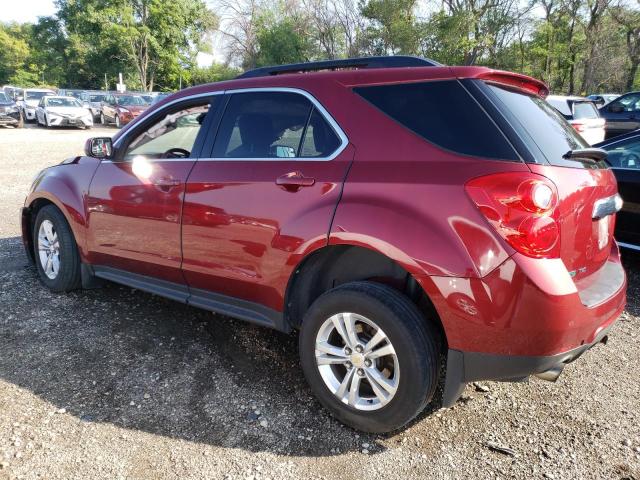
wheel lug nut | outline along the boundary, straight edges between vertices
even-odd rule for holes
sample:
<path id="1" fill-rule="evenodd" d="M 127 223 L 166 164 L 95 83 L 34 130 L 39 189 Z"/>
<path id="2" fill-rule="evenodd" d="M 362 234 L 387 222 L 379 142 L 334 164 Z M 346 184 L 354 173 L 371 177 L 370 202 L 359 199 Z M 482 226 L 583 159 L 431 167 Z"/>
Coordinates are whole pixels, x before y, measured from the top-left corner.
<path id="1" fill-rule="evenodd" d="M 371 367 L 372 363 L 371 360 L 367 359 L 366 361 L 365 359 L 365 363 L 364 361 L 366 367 Z"/>
<path id="2" fill-rule="evenodd" d="M 355 348 L 357 353 L 362 353 L 363 349 L 364 348 L 360 345 L 357 345 Z"/>
<path id="3" fill-rule="evenodd" d="M 364 376 L 364 370 L 360 368 L 358 369 L 357 370 L 357 374 L 360 376 Z"/>
<path id="4" fill-rule="evenodd" d="M 351 355 L 352 351 L 349 347 L 347 347 L 345 348 L 345 352 L 347 355 Z"/>
<path id="5" fill-rule="evenodd" d="M 348 361 L 347 363 L 346 361 L 346 365 L 347 369 L 351 369 L 352 367 L 352 363 Z"/>

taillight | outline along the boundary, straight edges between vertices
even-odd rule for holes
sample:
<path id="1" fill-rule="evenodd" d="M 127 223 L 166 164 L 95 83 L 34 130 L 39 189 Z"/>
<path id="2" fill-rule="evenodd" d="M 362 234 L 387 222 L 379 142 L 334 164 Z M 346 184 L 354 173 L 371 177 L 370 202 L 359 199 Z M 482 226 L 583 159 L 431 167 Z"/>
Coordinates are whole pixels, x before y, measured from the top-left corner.
<path id="1" fill-rule="evenodd" d="M 584 132 L 585 130 L 585 125 L 581 123 L 573 123 L 572 125 L 574 129 L 578 132 Z"/>
<path id="2" fill-rule="evenodd" d="M 558 195 L 556 187 L 551 181 L 544 177 L 530 173 L 510 172 L 490 175 L 473 179 L 465 185 L 466 192 L 498 233 L 517 251 L 528 256 L 538 258 L 557 258 L 560 254 L 560 244 L 558 218 Z"/>

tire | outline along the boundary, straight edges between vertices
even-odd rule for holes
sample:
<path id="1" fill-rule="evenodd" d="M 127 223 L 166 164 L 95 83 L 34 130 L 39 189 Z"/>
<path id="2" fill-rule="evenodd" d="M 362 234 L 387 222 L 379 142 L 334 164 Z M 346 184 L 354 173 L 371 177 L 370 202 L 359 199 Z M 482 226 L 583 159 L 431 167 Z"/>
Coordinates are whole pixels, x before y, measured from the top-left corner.
<path id="1" fill-rule="evenodd" d="M 101 111 L 100 116 L 100 122 L 102 125 L 106 125 L 106 120 L 104 115 Z"/>
<path id="2" fill-rule="evenodd" d="M 17 123 L 16 128 L 23 128 L 24 126 L 24 119 L 21 113 L 19 116 L 18 125 Z"/>
<path id="3" fill-rule="evenodd" d="M 387 286 L 370 282 L 352 282 L 340 286 L 325 293 L 314 302 L 304 317 L 299 338 L 299 349 L 302 368 L 311 389 L 325 408 L 340 421 L 358 430 L 374 433 L 385 433 L 399 429 L 419 414 L 432 399 L 436 390 L 440 366 L 438 335 L 436 329 L 407 297 Z M 355 331 L 361 341 L 357 348 L 362 348 L 378 329 L 385 339 L 371 350 L 370 354 L 390 345 L 393 353 L 374 360 L 355 354 L 346 358 L 350 361 L 345 365 L 340 363 L 319 366 L 318 362 L 334 361 L 336 353 L 326 354 L 316 348 L 319 340 L 323 346 L 328 343 L 343 355 L 349 354 L 348 343 L 333 325 L 337 314 L 348 312 L 355 321 Z M 357 395 L 352 398 L 346 393 L 343 401 L 337 396 L 343 383 L 352 370 L 352 379 L 359 375 Z M 381 369 L 386 384 L 397 387 L 393 393 L 380 389 L 380 382 L 377 389 L 388 395 L 385 403 L 375 391 L 371 379 L 380 378 Z M 372 361 L 381 363 L 365 364 Z"/>
<path id="4" fill-rule="evenodd" d="M 56 206 L 48 205 L 38 211 L 33 227 L 33 241 L 35 261 L 40 280 L 46 287 L 55 292 L 66 292 L 80 288 L 81 284 L 81 264 L 76 242 L 72 232 L 64 216 Z M 49 256 L 46 251 L 42 257 L 39 248 L 52 243 L 54 252 L 57 239 L 58 267 L 56 271 L 53 257 L 50 268 L 47 266 L 45 258 Z M 45 239 L 39 238 L 47 230 L 45 222 L 52 227 L 53 237 L 50 233 Z"/>
<path id="5" fill-rule="evenodd" d="M 116 128 L 120 129 L 122 125 L 121 122 L 120 117 L 116 114 L 115 119 L 115 124 Z"/>
<path id="6" fill-rule="evenodd" d="M 45 128 L 50 128 L 51 126 L 49 122 L 49 120 L 46 114 L 44 116 L 44 124 Z"/>

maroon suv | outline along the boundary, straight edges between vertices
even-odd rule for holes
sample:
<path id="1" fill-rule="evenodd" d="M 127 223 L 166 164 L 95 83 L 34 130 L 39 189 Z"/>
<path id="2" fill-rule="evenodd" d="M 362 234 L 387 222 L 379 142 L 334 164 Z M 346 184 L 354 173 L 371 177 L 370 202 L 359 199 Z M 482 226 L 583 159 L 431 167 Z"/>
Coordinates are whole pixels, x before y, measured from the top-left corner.
<path id="1" fill-rule="evenodd" d="M 282 331 L 300 330 L 299 349 L 303 373 L 322 404 L 344 423 L 366 431 L 383 432 L 402 427 L 431 402 L 451 407 L 467 382 L 478 380 L 520 380 L 532 374 L 551 380 L 589 348 L 606 340 L 608 330 L 625 306 L 625 276 L 612 232 L 621 200 L 603 151 L 591 148 L 544 99 L 548 91 L 543 83 L 525 76 L 478 67 L 450 67 L 411 57 L 384 57 L 291 65 L 251 71 L 234 80 L 186 89 L 158 103 L 113 137 L 88 140 L 86 154 L 40 172 L 32 185 L 22 213 L 23 241 L 43 283 L 55 292 L 69 291 L 108 280 Z M 442 365 L 446 373 L 442 398 L 434 398 Z"/>

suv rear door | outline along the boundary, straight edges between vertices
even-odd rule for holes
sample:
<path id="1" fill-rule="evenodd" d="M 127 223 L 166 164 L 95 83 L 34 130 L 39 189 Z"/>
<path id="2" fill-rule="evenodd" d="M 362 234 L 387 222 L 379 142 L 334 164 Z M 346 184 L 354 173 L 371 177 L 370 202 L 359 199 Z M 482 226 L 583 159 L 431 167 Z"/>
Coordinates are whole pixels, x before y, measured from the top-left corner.
<path id="1" fill-rule="evenodd" d="M 640 128 L 640 93 L 635 92 L 624 95 L 600 109 L 601 114 L 606 120 L 606 136 L 609 138 L 635 130 Z"/>
<path id="2" fill-rule="evenodd" d="M 199 158 L 188 180 L 183 213 L 183 271 L 192 295 L 190 303 L 207 308 L 217 300 L 213 293 L 261 304 L 278 311 L 282 310 L 288 278 L 302 257 L 301 253 L 316 244 L 326 244 L 328 232 L 346 173 L 353 157 L 353 150 L 344 134 L 316 99 L 304 91 L 278 88 L 264 88 L 227 92 L 225 111 L 218 121 L 217 134 L 209 158 Z"/>

